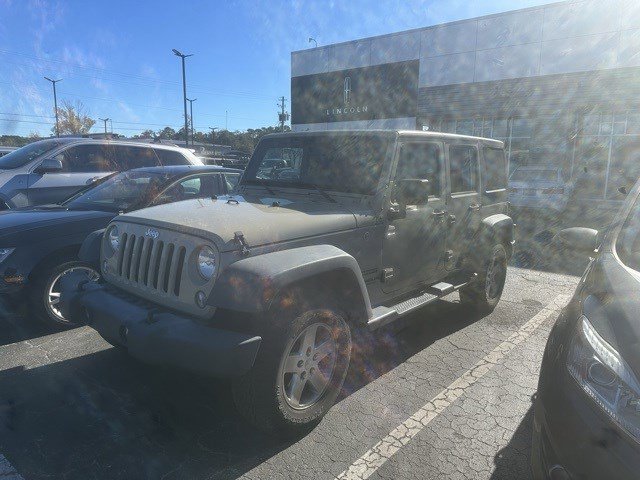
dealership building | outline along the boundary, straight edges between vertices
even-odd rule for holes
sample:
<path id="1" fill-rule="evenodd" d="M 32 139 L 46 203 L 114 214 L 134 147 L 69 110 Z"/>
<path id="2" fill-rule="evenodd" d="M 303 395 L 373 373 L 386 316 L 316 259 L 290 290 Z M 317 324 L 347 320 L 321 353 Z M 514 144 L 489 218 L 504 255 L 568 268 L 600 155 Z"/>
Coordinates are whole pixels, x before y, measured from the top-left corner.
<path id="1" fill-rule="evenodd" d="M 299 51 L 291 53 L 291 118 L 293 131 L 376 128 L 431 130 L 497 138 L 505 142 L 512 171 L 520 165 L 551 165 L 560 169 L 565 180 L 574 179 L 586 196 L 613 200 L 624 178 L 640 175 L 640 0 L 590 0 L 562 2 Z"/>

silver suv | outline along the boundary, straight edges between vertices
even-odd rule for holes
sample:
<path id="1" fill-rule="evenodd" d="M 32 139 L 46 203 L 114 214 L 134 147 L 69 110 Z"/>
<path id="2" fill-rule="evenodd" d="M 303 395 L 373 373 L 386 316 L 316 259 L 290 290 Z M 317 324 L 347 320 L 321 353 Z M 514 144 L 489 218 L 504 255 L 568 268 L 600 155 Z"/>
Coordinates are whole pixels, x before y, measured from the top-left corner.
<path id="1" fill-rule="evenodd" d="M 45 139 L 31 143 L 0 158 L 0 209 L 21 207 L 59 202 L 67 198 L 82 188 L 111 173 L 135 168 L 170 165 L 202 165 L 201 161 L 188 150 L 173 146 L 144 144 L 128 141 L 98 140 L 87 138 L 70 137 Z"/>

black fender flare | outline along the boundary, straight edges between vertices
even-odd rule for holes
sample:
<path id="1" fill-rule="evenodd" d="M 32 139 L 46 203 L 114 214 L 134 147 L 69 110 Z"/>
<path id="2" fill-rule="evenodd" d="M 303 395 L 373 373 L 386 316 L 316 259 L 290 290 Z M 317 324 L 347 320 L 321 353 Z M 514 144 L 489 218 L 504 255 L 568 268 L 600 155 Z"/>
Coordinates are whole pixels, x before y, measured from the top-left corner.
<path id="1" fill-rule="evenodd" d="M 509 257 L 511 256 L 515 239 L 515 224 L 510 216 L 503 214 L 494 214 L 482 219 L 479 237 L 481 248 L 489 248 L 498 243 L 502 244 L 505 248 Z"/>
<path id="2" fill-rule="evenodd" d="M 330 274 L 338 275 L 341 281 L 348 284 L 351 292 L 355 291 L 360 297 L 360 303 L 357 298 L 350 297 L 361 320 L 365 322 L 372 316 L 371 304 L 360 268 L 354 257 L 333 245 L 314 245 L 273 252 L 243 259 L 233 263 L 224 269 L 217 280 L 208 298 L 208 305 L 216 307 L 251 314 L 259 314 L 269 311 L 272 303 L 284 289 L 295 284 Z"/>
<path id="3" fill-rule="evenodd" d="M 100 271 L 100 267 L 101 249 L 102 241 L 106 228 L 102 228 L 91 233 L 86 237 L 81 246 L 77 257 L 82 261 L 91 265 L 99 271 Z"/>

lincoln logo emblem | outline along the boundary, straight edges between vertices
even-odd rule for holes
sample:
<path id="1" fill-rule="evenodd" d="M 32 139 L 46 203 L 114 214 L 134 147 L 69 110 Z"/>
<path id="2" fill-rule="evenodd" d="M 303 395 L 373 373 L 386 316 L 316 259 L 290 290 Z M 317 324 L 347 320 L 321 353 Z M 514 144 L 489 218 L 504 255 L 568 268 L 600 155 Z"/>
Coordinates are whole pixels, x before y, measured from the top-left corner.
<path id="1" fill-rule="evenodd" d="M 349 77 L 345 77 L 344 82 L 344 106 L 348 106 L 350 102 L 351 92 L 351 78 Z"/>

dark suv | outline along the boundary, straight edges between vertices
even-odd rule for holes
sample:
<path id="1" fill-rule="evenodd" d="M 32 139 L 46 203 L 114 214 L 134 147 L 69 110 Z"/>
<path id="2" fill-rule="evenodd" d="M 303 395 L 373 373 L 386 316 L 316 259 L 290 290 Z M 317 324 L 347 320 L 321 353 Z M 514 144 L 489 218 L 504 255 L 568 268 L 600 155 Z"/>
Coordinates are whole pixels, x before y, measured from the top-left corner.
<path id="1" fill-rule="evenodd" d="M 501 296 L 515 231 L 506 199 L 507 167 L 502 142 L 481 138 L 413 131 L 342 131 L 269 135 L 260 140 L 234 195 L 149 208 L 116 217 L 106 229 L 101 248 L 102 283 L 82 283 L 68 294 L 71 315 L 83 318 L 109 342 L 124 348 L 133 356 L 147 362 L 175 366 L 213 376 L 233 378 L 234 397 L 239 410 L 256 425 L 266 430 L 299 431 L 317 423 L 332 405 L 341 388 L 350 361 L 353 329 L 376 329 L 457 290 L 463 303 L 486 312 L 493 310 Z"/>

